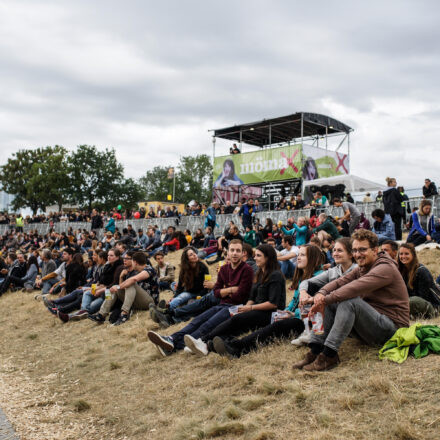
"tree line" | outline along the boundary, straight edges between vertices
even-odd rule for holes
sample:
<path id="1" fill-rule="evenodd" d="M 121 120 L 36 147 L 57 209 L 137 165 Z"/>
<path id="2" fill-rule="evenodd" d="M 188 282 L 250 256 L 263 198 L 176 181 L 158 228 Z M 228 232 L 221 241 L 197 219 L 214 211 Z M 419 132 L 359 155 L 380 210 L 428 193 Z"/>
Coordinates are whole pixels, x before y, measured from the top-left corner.
<path id="1" fill-rule="evenodd" d="M 148 200 L 167 201 L 167 194 L 172 194 L 173 181 L 168 174 L 170 166 L 158 166 L 146 171 L 145 175 L 138 179 L 124 177 L 124 167 L 117 159 L 114 149 L 98 150 L 95 146 L 81 145 L 71 152 L 61 146 L 56 145 L 32 149 L 22 149 L 12 155 L 0 169 L 0 184 L 2 190 L 15 196 L 11 206 L 15 210 L 27 207 L 35 213 L 39 210 L 45 211 L 48 206 L 57 205 L 60 211 L 63 204 L 71 204 L 87 209 L 95 208 L 108 210 L 120 204 L 126 209 L 136 208 L 138 202 Z M 211 199 L 212 183 L 212 165 L 208 154 L 193 156 L 183 156 L 175 170 L 175 203 L 187 203 L 191 200 L 207 201 Z"/>

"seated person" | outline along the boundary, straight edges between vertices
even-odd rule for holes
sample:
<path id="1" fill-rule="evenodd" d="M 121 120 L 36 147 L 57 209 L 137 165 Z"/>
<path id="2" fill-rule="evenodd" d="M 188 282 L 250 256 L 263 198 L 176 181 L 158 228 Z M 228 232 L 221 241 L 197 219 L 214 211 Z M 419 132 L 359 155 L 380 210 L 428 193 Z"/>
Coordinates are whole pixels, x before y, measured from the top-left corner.
<path id="1" fill-rule="evenodd" d="M 202 229 L 198 228 L 192 238 L 189 244 L 197 249 L 200 249 L 204 247 L 205 237 L 203 233 Z M 212 229 L 211 227 L 207 227 L 206 229 L 210 228 L 210 232 L 212 233 Z"/>
<path id="2" fill-rule="evenodd" d="M 151 227 L 150 226 L 147 230 L 148 243 L 145 249 L 147 251 L 150 253 L 161 246 L 162 240 L 161 242 L 161 237 L 160 230 L 155 230 L 155 228 Z"/>
<path id="3" fill-rule="evenodd" d="M 296 246 L 299 246 L 307 243 L 308 239 L 308 225 L 307 221 L 305 217 L 299 217 L 296 224 L 294 218 L 287 219 L 291 222 L 292 228 L 288 229 L 284 226 L 280 227 L 285 236 L 289 235 L 292 236 L 296 234 L 295 238 L 295 242 Z"/>
<path id="4" fill-rule="evenodd" d="M 228 231 L 217 240 L 218 244 L 217 256 L 215 260 L 208 261 L 208 264 L 213 264 L 223 259 L 222 255 L 225 250 L 227 250 L 229 242 L 234 239 L 238 239 L 243 241 L 243 237 L 240 235 L 238 227 L 234 223 Z"/>
<path id="5" fill-rule="evenodd" d="M 170 263 L 165 261 L 165 257 L 163 252 L 158 252 L 153 256 L 157 263 L 157 265 L 155 269 L 158 275 L 159 289 L 162 290 L 166 290 L 171 288 L 171 283 L 173 283 L 175 279 L 175 267 Z"/>
<path id="6" fill-rule="evenodd" d="M 312 298 L 317 291 L 328 283 L 348 273 L 358 265 L 353 262 L 352 248 L 351 245 L 351 239 L 347 237 L 344 237 L 337 240 L 332 250 L 334 259 L 336 266 L 330 268 L 309 279 L 304 279 L 299 286 L 299 306 L 304 307 L 309 303 L 313 303 Z M 297 346 L 311 342 L 310 341 L 310 332 L 307 331 L 297 339 L 292 340 L 292 344 Z"/>
<path id="7" fill-rule="evenodd" d="M 243 243 L 243 261 L 251 267 L 255 275 L 256 271 L 257 273 L 258 268 L 254 259 L 254 254 L 253 249 L 249 244 L 245 243 Z"/>
<path id="8" fill-rule="evenodd" d="M 386 240 L 382 242 L 381 246 L 381 250 L 387 253 L 393 260 L 397 261 L 399 245 L 394 241 L 392 240 Z"/>
<path id="9" fill-rule="evenodd" d="M 310 245 L 302 245 L 299 251 L 293 282 L 295 290 L 293 297 L 286 309 L 287 313 L 285 313 L 281 319 L 278 319 L 266 326 L 240 339 L 236 338 L 225 340 L 225 336 L 221 337 L 216 336 L 213 340 L 214 350 L 221 355 L 225 355 L 229 357 L 238 357 L 251 351 L 257 349 L 259 344 L 267 344 L 273 341 L 277 338 L 288 338 L 293 336 L 297 337 L 304 331 L 304 324 L 301 319 L 301 315 L 298 307 L 299 303 L 299 285 L 301 281 L 308 279 L 321 273 L 322 256 L 320 251 L 316 246 Z"/>
<path id="10" fill-rule="evenodd" d="M 203 286 L 205 279 L 205 275 L 209 275 L 209 271 L 206 265 L 199 260 L 196 249 L 191 247 L 186 247 L 181 256 L 181 260 L 179 277 L 174 296 L 174 298 L 169 302 L 168 307 L 171 312 L 178 307 L 187 303 L 190 299 L 194 299 L 198 296 L 206 295 L 207 291 Z"/>
<path id="11" fill-rule="evenodd" d="M 341 237 L 337 228 L 337 227 L 329 217 L 325 213 L 321 213 L 318 217 L 319 225 L 313 229 L 313 233 L 316 234 L 320 232 L 320 231 L 324 231 L 330 235 L 331 235 L 334 240 L 335 240 Z"/>
<path id="12" fill-rule="evenodd" d="M 292 278 L 294 274 L 296 266 L 296 262 L 299 250 L 299 248 L 293 245 L 293 238 L 289 235 L 285 235 L 282 239 L 281 243 L 283 250 L 277 253 L 277 258 L 279 262 L 281 270 L 286 279 Z"/>
<path id="13" fill-rule="evenodd" d="M 138 273 L 124 280 L 120 285 L 114 285 L 109 289 L 111 296 L 104 301 L 98 313 L 88 316 L 88 318 L 98 323 L 104 323 L 107 316 L 118 299 L 123 302 L 120 317 L 113 325 L 119 325 L 124 323 L 129 320 L 132 308 L 139 310 L 147 310 L 150 304 L 154 304 L 159 292 L 156 272 L 151 266 L 145 254 L 139 251 L 134 253 L 132 257 L 133 263 L 133 269 Z"/>
<path id="14" fill-rule="evenodd" d="M 16 254 L 15 252 L 9 252 L 6 261 L 8 268 L 1 269 L 1 273 L 4 278 L 0 286 L 0 296 L 6 292 L 12 282 L 11 277 L 18 279 L 23 278 L 26 274 L 26 262 L 23 254 L 20 252 Z"/>
<path id="15" fill-rule="evenodd" d="M 412 214 L 412 227 L 409 234 L 407 238 L 407 243 L 411 243 L 417 246 L 424 243 L 432 240 L 431 236 L 435 231 L 434 217 L 432 211 L 432 200 L 426 199 L 422 200 L 419 206 L 419 210 Z"/>
<path id="16" fill-rule="evenodd" d="M 387 240 L 394 240 L 396 239 L 394 223 L 390 215 L 385 213 L 383 209 L 376 209 L 371 213 L 374 220 L 372 231 L 378 236 L 379 244 L 381 244 Z"/>
<path id="17" fill-rule="evenodd" d="M 234 305 L 243 304 L 247 299 L 252 284 L 253 272 L 251 268 L 242 260 L 242 249 L 243 245 L 240 240 L 232 240 L 229 245 L 228 250 L 228 255 L 230 263 L 222 266 L 219 272 L 217 281 L 214 287 L 214 295 L 220 299 L 220 304 L 213 306 L 194 319 L 184 328 L 168 337 L 162 336 L 155 332 L 149 331 L 148 336 L 153 343 L 157 346 L 161 354 L 165 356 L 172 353 L 173 351 L 183 349 L 189 340 L 196 344 L 203 346 L 206 335 L 221 323 L 230 318 L 230 312 L 229 308 Z M 195 354 L 201 353 L 197 350 Z"/>
<path id="18" fill-rule="evenodd" d="M 2 288 L 6 291 L 10 284 L 12 284 L 16 287 L 21 287 L 29 292 L 33 290 L 34 285 L 39 269 L 38 262 L 37 258 L 33 255 L 31 255 L 28 260 L 26 264 L 26 274 L 22 277 L 18 277 L 14 275 L 7 275 L 6 279 L 3 282 Z M 20 255 L 24 258 L 23 254 L 22 254 L 18 254 L 20 260 Z"/>
<path id="19" fill-rule="evenodd" d="M 244 239 L 244 243 L 250 244 L 249 245 L 254 248 L 257 244 L 257 238 L 256 233 L 252 226 L 253 225 L 246 225 Z"/>
<path id="20" fill-rule="evenodd" d="M 271 320 L 272 312 L 278 309 L 284 309 L 286 298 L 286 291 L 285 280 L 279 268 L 275 250 L 271 245 L 264 244 L 257 247 L 255 251 L 255 259 L 256 263 L 259 268 L 246 305 L 238 307 L 237 313 L 213 329 L 210 333 L 205 335 L 203 341 L 199 339 L 197 340 L 188 335 L 185 338 L 185 344 L 195 353 L 202 355 L 207 355 L 209 351 L 208 347 L 214 348 L 211 341 L 217 336 L 221 337 L 222 339 L 240 335 L 249 331 L 264 327 L 270 324 Z"/>
<path id="21" fill-rule="evenodd" d="M 149 244 L 149 237 L 142 232 L 144 231 L 140 228 L 139 230 L 138 228 L 138 234 L 136 239 L 135 250 L 145 250 Z"/>
<path id="22" fill-rule="evenodd" d="M 430 319 L 438 315 L 440 308 L 440 302 L 438 297 L 433 293 L 431 289 L 436 289 L 435 283 L 432 275 L 429 270 L 423 264 L 419 263 L 416 251 L 413 244 L 407 243 L 402 243 L 399 249 L 398 260 L 399 270 L 405 282 L 409 296 L 410 316 L 416 319 L 421 318 Z"/>
<path id="23" fill-rule="evenodd" d="M 293 367 L 310 371 L 322 371 L 334 368 L 339 362 L 338 352 L 341 345 L 348 336 L 352 332 L 364 342 L 370 345 L 383 345 L 395 332 L 398 328 L 409 326 L 409 303 L 407 290 L 396 263 L 387 254 L 378 251 L 378 238 L 373 232 L 365 230 L 358 230 L 352 236 L 352 251 L 358 266 L 347 274 L 325 285 L 313 298 L 313 306 L 310 313 L 323 312 L 324 320 L 324 334 L 312 334 L 309 345 L 310 349 L 304 360 L 294 364 Z"/>

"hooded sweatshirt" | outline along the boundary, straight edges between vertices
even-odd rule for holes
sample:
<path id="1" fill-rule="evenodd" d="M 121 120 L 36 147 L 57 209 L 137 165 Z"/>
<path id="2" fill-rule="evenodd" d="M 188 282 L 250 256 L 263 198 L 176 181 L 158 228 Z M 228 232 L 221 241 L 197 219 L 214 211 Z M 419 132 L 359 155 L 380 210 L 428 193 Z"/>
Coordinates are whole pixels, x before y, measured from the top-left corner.
<path id="1" fill-rule="evenodd" d="M 331 282 L 320 289 L 319 292 L 325 296 L 325 304 L 327 305 L 358 297 L 362 299 L 374 308 L 378 312 L 390 318 L 398 328 L 409 326 L 409 298 L 405 283 L 398 269 L 397 263 L 393 260 L 384 252 L 379 252 L 377 260 L 369 267 L 357 267 L 342 277 Z"/>

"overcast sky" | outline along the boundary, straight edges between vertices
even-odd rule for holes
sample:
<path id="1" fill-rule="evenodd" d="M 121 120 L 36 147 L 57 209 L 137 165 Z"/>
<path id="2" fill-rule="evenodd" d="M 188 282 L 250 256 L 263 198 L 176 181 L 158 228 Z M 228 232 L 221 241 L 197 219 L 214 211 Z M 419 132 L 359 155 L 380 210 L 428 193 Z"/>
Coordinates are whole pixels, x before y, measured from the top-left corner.
<path id="1" fill-rule="evenodd" d="M 336 118 L 354 128 L 351 145 L 351 172 L 383 184 L 385 176 L 394 176 L 407 187 L 420 187 L 427 176 L 440 182 L 440 123 L 440 3 L 436 1 L 340 1 L 336 2 L 270 1 L 181 1 L 37 1 L 0 0 L 0 165 L 18 149 L 58 144 L 70 148 L 86 143 L 102 148 L 114 147 L 128 177 L 139 177 L 155 165 L 177 164 L 180 155 L 212 153 L 210 129 L 303 111 L 322 113 Z"/>

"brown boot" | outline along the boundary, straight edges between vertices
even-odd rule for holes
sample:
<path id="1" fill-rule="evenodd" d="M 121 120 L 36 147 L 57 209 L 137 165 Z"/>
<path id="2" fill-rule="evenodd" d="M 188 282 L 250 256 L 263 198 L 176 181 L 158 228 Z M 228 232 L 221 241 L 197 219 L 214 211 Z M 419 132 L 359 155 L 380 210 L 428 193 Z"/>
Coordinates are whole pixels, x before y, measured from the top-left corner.
<path id="1" fill-rule="evenodd" d="M 293 364 L 292 367 L 292 368 L 297 369 L 301 369 L 305 366 L 314 362 L 318 355 L 312 353 L 312 351 L 309 351 L 303 360 Z"/>
<path id="2" fill-rule="evenodd" d="M 326 371 L 336 367 L 340 362 L 338 355 L 332 357 L 328 357 L 321 352 L 314 361 L 314 362 L 307 365 L 304 368 L 305 371 Z"/>

